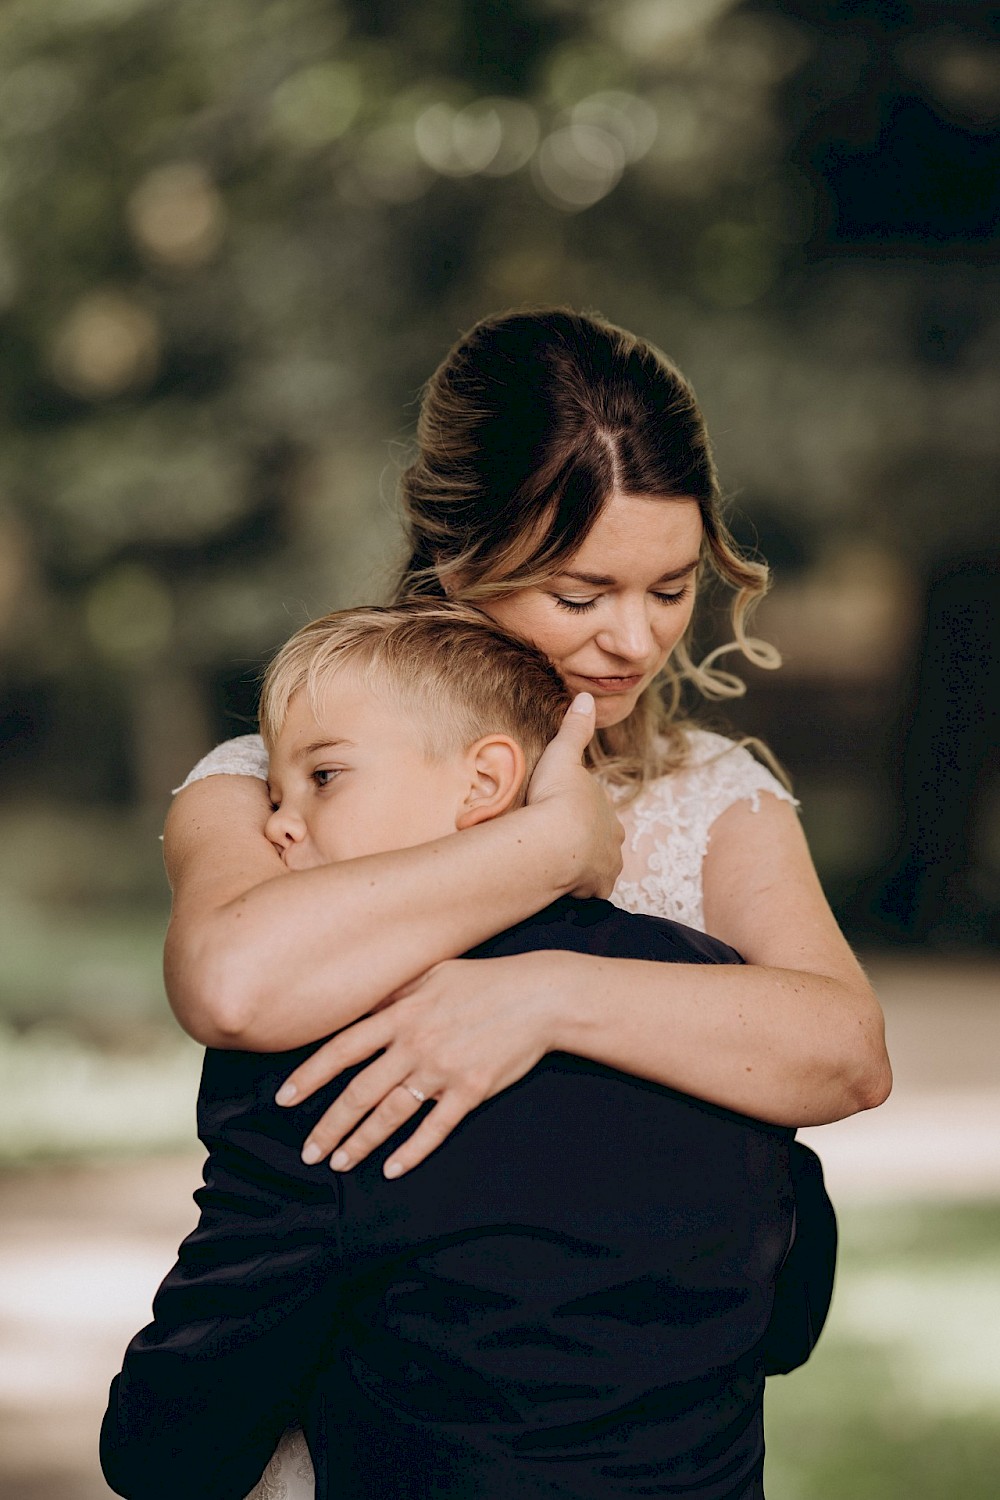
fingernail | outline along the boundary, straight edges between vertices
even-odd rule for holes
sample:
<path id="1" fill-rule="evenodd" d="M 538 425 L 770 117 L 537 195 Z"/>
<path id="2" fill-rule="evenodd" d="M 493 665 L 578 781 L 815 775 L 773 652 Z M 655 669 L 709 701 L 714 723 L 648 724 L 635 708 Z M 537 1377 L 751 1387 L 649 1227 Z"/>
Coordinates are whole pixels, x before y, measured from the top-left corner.
<path id="1" fill-rule="evenodd" d="M 582 714 L 589 714 L 594 708 L 594 699 L 592 694 L 588 692 L 581 692 L 574 699 L 571 705 L 571 711 Z"/>
<path id="2" fill-rule="evenodd" d="M 389 1179 L 398 1178 L 402 1173 L 403 1169 L 401 1164 L 396 1161 L 390 1161 L 384 1167 L 384 1176 Z"/>
<path id="3" fill-rule="evenodd" d="M 342 1149 L 338 1149 L 331 1158 L 330 1165 L 333 1170 L 341 1170 L 348 1166 L 349 1162 L 349 1157 L 347 1152 Z"/>
<path id="4" fill-rule="evenodd" d="M 275 1102 L 279 1105 L 286 1105 L 292 1102 L 297 1096 L 297 1088 L 291 1083 L 286 1081 L 277 1092 L 275 1096 Z"/>
<path id="5" fill-rule="evenodd" d="M 308 1165 L 316 1164 L 320 1159 L 323 1153 L 318 1145 L 314 1143 L 308 1143 L 303 1149 L 301 1156 L 302 1161 Z"/>

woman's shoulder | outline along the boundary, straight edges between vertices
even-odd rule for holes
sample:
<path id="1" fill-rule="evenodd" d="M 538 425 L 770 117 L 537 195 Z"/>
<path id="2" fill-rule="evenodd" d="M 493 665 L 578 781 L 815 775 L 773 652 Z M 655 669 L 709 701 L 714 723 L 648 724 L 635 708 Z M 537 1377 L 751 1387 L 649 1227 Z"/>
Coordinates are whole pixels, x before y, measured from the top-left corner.
<path id="1" fill-rule="evenodd" d="M 716 732 L 690 726 L 683 729 L 684 753 L 678 765 L 649 783 L 642 795 L 642 800 L 669 804 L 675 812 L 679 807 L 696 805 L 710 822 L 735 801 L 749 800 L 755 812 L 759 807 L 761 794 L 767 793 L 796 806 L 796 799 L 770 768 L 754 755 L 748 745 Z"/>
<path id="2" fill-rule="evenodd" d="M 253 734 L 236 737 L 225 741 L 218 745 L 198 762 L 181 784 L 174 791 L 179 792 L 194 782 L 213 775 L 233 775 L 250 776 L 267 781 L 268 775 L 268 755 L 260 735 Z"/>

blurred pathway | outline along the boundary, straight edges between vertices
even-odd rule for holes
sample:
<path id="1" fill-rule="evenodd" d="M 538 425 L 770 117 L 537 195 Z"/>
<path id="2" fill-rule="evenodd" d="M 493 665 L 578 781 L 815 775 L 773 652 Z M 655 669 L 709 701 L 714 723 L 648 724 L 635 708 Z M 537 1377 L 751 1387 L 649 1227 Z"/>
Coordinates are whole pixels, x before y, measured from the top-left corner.
<path id="1" fill-rule="evenodd" d="M 97 1462 L 97 1436 L 111 1378 L 133 1333 L 148 1320 L 152 1294 L 173 1260 L 177 1244 L 193 1226 L 197 1214 L 190 1195 L 200 1181 L 200 1155 L 189 1157 L 21 1171 L 0 1176 L 0 1500 L 105 1500 L 109 1494 Z"/>
<path id="2" fill-rule="evenodd" d="M 199 1181 L 200 1157 L 195 1155 L 16 1172 L 0 1177 L 0 1500 L 107 1500 L 109 1493 L 98 1471 L 95 1443 L 108 1387 L 129 1336 L 148 1320 L 151 1295 L 174 1257 L 176 1245 L 195 1222 L 191 1193 Z M 882 1110 L 803 1134 L 822 1154 L 835 1200 L 1000 1197 L 1000 964 L 880 958 L 869 966 L 885 1005 L 896 1078 L 894 1095 Z"/>

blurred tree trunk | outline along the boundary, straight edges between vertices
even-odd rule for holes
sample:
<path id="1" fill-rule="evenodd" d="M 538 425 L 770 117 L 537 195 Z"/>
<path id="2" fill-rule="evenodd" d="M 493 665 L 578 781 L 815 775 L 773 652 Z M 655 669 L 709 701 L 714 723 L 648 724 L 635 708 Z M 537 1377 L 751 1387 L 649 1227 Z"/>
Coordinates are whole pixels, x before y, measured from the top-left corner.
<path id="1" fill-rule="evenodd" d="M 181 667 L 165 665 L 135 675 L 132 686 L 132 729 L 136 801 L 143 808 L 152 808 L 164 804 L 171 790 L 179 785 L 196 762 L 212 745 L 211 721 L 204 692 L 192 672 Z"/>

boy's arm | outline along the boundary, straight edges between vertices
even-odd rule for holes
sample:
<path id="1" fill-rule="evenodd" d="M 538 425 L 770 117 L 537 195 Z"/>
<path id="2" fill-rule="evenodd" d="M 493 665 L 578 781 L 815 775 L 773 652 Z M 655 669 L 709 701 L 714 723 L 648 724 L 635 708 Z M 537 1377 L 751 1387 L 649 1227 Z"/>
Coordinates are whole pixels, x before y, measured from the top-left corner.
<path id="1" fill-rule="evenodd" d="M 257 1482 L 285 1427 L 301 1417 L 312 1378 L 335 1353 L 338 1324 L 337 1184 L 332 1174 L 309 1173 L 299 1158 L 302 1133 L 269 1102 L 289 1057 L 274 1070 L 268 1057 L 210 1053 L 205 1072 L 214 1071 L 216 1103 L 202 1099 L 198 1105 L 209 1155 L 203 1188 L 196 1194 L 202 1215 L 153 1301 L 153 1321 L 132 1340 L 111 1390 L 100 1441 L 102 1468 L 113 1491 L 134 1500 L 175 1500 L 179 1492 L 197 1494 L 200 1500 L 242 1500 Z M 220 1089 L 227 1075 L 235 1085 L 227 1098 Z"/>

